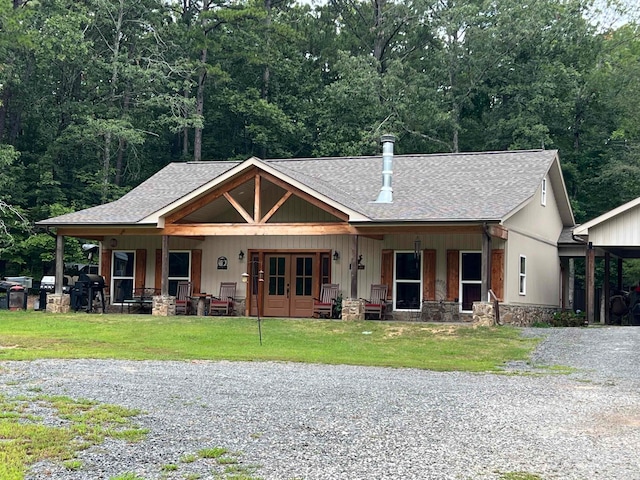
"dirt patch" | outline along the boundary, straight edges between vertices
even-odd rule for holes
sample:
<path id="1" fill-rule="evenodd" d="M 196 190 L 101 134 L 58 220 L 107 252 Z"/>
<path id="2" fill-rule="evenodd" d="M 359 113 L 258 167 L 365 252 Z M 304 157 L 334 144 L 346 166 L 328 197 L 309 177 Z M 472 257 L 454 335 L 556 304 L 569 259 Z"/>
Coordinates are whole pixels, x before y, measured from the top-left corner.
<path id="1" fill-rule="evenodd" d="M 634 412 L 616 412 L 597 416 L 590 425 L 588 423 L 585 427 L 585 433 L 598 437 L 607 436 L 615 436 L 627 431 L 636 431 L 640 426 L 640 413 Z"/>

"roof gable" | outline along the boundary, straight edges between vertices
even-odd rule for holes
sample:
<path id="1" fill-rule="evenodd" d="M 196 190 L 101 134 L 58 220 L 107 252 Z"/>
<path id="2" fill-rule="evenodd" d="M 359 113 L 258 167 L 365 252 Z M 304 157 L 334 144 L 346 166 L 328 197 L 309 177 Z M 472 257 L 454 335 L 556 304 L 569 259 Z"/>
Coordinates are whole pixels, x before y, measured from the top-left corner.
<path id="1" fill-rule="evenodd" d="M 638 197 L 599 216 L 583 224 L 577 226 L 574 230 L 574 235 L 581 236 L 585 236 L 589 234 L 589 229 L 595 227 L 599 226 L 613 219 L 619 215 L 626 213 L 636 208 L 640 205 L 640 197 Z"/>

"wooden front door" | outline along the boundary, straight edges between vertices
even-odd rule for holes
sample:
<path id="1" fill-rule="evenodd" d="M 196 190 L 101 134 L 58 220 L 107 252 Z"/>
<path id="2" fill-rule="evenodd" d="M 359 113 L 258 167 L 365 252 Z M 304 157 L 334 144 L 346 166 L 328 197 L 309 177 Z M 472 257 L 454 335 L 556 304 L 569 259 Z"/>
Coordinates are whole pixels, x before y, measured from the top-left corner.
<path id="1" fill-rule="evenodd" d="M 313 310 L 314 254 L 265 254 L 264 316 L 271 317 L 311 317 Z"/>

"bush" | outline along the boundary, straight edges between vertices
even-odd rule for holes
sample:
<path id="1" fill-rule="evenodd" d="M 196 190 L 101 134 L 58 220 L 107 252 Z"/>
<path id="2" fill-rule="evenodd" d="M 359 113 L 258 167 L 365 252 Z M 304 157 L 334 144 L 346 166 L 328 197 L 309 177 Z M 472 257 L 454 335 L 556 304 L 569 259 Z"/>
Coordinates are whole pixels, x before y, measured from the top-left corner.
<path id="1" fill-rule="evenodd" d="M 585 313 L 580 311 L 574 312 L 570 310 L 556 312 L 550 322 L 552 327 L 571 327 L 586 326 L 587 324 Z"/>

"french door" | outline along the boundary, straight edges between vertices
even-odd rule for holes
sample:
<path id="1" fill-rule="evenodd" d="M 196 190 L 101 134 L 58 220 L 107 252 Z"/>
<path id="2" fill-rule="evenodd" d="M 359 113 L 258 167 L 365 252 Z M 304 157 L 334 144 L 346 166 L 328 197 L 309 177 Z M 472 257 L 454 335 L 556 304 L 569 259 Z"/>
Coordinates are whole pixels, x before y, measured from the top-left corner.
<path id="1" fill-rule="evenodd" d="M 314 266 L 315 254 L 299 254 L 275 253 L 273 254 L 265 254 L 264 293 L 264 316 L 271 317 L 311 317 L 313 310 Z"/>

